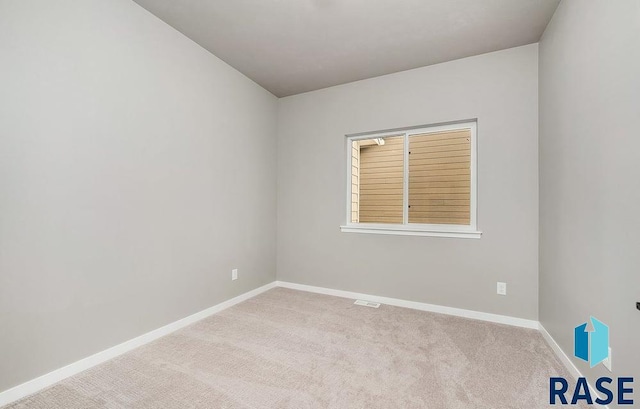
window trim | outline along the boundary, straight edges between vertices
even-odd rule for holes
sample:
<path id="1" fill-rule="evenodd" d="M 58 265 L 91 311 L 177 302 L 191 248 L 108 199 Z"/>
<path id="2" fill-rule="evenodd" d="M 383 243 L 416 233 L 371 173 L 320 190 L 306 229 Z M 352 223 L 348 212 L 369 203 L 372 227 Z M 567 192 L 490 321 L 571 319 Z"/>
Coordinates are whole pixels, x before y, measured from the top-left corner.
<path id="1" fill-rule="evenodd" d="M 473 119 L 440 124 L 426 125 L 372 132 L 345 135 L 345 148 L 347 154 L 346 181 L 346 223 L 340 227 L 341 232 L 354 233 L 361 233 L 424 236 L 462 238 L 480 238 L 482 233 L 477 227 L 477 119 Z M 411 135 L 456 130 L 469 129 L 471 133 L 470 172 L 471 185 L 470 200 L 470 225 L 435 224 L 408 223 L 409 159 L 408 161 L 409 139 Z M 403 178 L 403 224 L 374 223 L 351 223 L 352 189 L 351 177 L 352 165 L 352 142 L 362 140 L 393 136 L 404 136 L 404 146 L 403 165 L 404 169 Z"/>

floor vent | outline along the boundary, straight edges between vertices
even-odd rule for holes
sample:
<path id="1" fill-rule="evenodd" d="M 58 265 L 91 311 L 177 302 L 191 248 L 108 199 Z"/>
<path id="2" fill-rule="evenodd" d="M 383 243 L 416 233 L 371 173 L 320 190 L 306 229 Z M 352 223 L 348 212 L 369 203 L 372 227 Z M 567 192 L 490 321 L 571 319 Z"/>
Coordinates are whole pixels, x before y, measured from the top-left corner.
<path id="1" fill-rule="evenodd" d="M 379 308 L 380 304 L 381 303 L 372 302 L 364 300 L 357 300 L 353 303 L 356 305 L 369 307 L 374 308 Z"/>

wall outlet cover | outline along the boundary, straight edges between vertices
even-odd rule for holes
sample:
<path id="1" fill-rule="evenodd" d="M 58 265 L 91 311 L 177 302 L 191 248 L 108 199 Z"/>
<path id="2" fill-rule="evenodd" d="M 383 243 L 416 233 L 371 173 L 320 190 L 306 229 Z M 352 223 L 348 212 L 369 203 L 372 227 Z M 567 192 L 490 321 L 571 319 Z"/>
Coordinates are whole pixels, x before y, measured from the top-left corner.
<path id="1" fill-rule="evenodd" d="M 506 295 L 507 291 L 507 284 L 503 282 L 497 282 L 497 294 L 500 295 Z"/>
<path id="2" fill-rule="evenodd" d="M 232 272 L 232 280 L 237 280 L 238 278 L 238 269 L 233 269 Z"/>

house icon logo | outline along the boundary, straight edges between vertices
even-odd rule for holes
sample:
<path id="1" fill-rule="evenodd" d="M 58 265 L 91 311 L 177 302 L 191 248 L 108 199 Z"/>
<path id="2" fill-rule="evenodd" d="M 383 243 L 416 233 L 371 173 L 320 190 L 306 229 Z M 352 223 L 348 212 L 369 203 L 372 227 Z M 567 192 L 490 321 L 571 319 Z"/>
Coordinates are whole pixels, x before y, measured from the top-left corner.
<path id="1" fill-rule="evenodd" d="M 575 405 L 582 401 L 588 405 L 608 405 L 614 402 L 617 393 L 617 405 L 634 405 L 634 400 L 632 396 L 634 390 L 631 386 L 635 379 L 630 376 L 626 376 L 614 378 L 607 376 L 600 377 L 595 382 L 595 388 L 591 387 L 585 377 L 581 376 L 576 379 L 576 383 L 573 392 L 569 391 L 570 384 L 565 377 L 550 377 L 550 388 L 549 401 L 550 405 Z M 611 371 L 611 365 L 609 349 L 609 327 L 591 315 L 590 320 L 574 328 L 574 356 L 589 363 L 592 368 L 601 363 Z"/>
<path id="2" fill-rule="evenodd" d="M 606 360 L 609 356 L 609 327 L 591 315 L 590 320 L 592 327 L 588 328 L 589 321 L 574 328 L 574 356 L 589 363 L 591 368 Z"/>

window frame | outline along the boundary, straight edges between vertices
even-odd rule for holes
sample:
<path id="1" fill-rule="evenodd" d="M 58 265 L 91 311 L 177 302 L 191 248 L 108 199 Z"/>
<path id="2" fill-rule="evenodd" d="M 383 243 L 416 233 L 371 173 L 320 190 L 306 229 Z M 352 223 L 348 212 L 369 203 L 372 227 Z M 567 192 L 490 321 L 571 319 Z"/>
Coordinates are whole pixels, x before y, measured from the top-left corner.
<path id="1" fill-rule="evenodd" d="M 425 125 L 372 132 L 345 135 L 346 165 L 346 223 L 340 227 L 341 232 L 423 236 L 463 238 L 480 238 L 482 233 L 477 227 L 477 198 L 478 194 L 477 171 L 477 119 L 472 119 L 441 124 Z M 409 145 L 411 135 L 448 131 L 460 130 L 469 128 L 471 137 L 470 150 L 470 177 L 471 181 L 470 200 L 470 225 L 442 224 L 431 224 L 409 223 L 408 213 L 409 187 Z M 352 211 L 352 184 L 351 180 L 352 164 L 352 143 L 356 141 L 388 137 L 403 136 L 404 151 L 403 156 L 403 224 L 379 223 L 355 223 L 351 221 Z"/>

